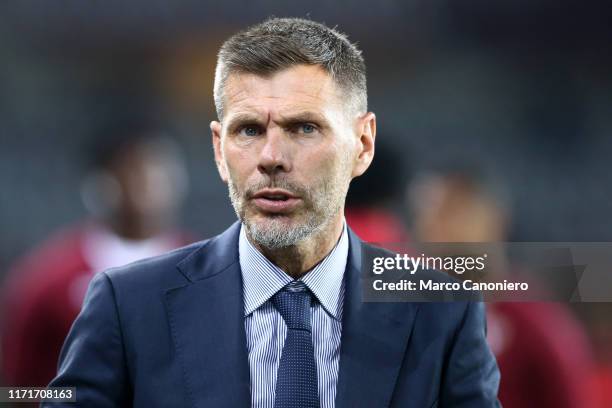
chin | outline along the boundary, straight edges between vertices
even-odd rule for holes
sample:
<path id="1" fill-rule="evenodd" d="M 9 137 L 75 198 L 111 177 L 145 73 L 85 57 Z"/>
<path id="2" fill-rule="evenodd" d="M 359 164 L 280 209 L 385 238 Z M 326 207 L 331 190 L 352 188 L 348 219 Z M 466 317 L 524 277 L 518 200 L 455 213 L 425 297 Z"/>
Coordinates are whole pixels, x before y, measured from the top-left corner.
<path id="1" fill-rule="evenodd" d="M 294 216 L 287 214 L 257 214 L 259 215 L 246 220 L 248 225 L 249 225 L 260 230 L 271 230 L 299 228 L 303 224 L 296 220 Z"/>
<path id="2" fill-rule="evenodd" d="M 250 236 L 255 241 L 261 245 L 270 249 L 279 249 L 294 246 L 311 236 L 315 232 L 317 228 L 302 220 L 298 220 L 293 217 L 286 215 L 279 214 L 277 215 L 259 215 L 250 219 L 247 219 L 245 223 Z"/>

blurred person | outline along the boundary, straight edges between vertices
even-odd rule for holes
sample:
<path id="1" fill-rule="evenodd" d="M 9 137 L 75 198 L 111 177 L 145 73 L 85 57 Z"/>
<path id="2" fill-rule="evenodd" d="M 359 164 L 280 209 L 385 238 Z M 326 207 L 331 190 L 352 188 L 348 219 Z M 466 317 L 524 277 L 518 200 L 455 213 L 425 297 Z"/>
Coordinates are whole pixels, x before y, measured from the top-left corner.
<path id="1" fill-rule="evenodd" d="M 86 206 L 93 214 L 92 218 L 58 232 L 18 261 L 9 274 L 3 297 L 2 342 L 2 369 L 5 382 L 10 385 L 27 386 L 46 386 L 54 376 L 61 347 L 70 327 L 79 311 L 89 282 L 96 272 L 162 253 L 187 243 L 187 235 L 175 228 L 176 217 L 187 188 L 186 171 L 176 145 L 155 125 L 137 120 L 117 120 L 101 132 L 97 139 L 91 171 L 83 186 L 83 199 Z"/>
<path id="2" fill-rule="evenodd" d="M 593 406 L 593 398 L 588 388 L 588 379 L 593 369 L 591 351 L 584 330 L 566 306 L 560 303 L 544 302 L 495 302 L 487 305 L 488 340 L 498 362 L 501 374 L 499 398 L 504 408 L 589 408 Z M 476 168 L 455 164 L 420 175 L 408 191 L 415 238 L 422 242 L 504 242 L 507 238 L 511 214 L 508 194 L 500 186 L 500 182 L 489 178 Z M 494 273 L 502 273 L 503 268 L 511 268 L 503 259 Z"/>
<path id="3" fill-rule="evenodd" d="M 343 34 L 307 19 L 273 18 L 232 36 L 224 43 L 218 55 L 214 91 L 218 120 L 210 123 L 215 157 L 221 179 L 228 184 L 230 199 L 239 220 L 221 235 L 150 260 L 100 273 L 90 285 L 84 305 L 63 348 L 58 374 L 50 386 L 75 386 L 78 403 L 84 406 L 330 407 L 381 406 L 424 407 L 496 407 L 499 376 L 496 363 L 485 341 L 483 304 L 478 302 L 436 303 L 364 303 L 361 297 L 362 258 L 389 253 L 363 243 L 345 224 L 344 201 L 351 181 L 365 172 L 373 159 L 376 133 L 376 116 L 367 110 L 365 64 L 360 52 Z M 449 281 L 450 277 L 433 271 L 423 271 L 424 276 Z"/>
<path id="4" fill-rule="evenodd" d="M 397 207 L 401 206 L 401 193 L 407 182 L 406 173 L 404 166 L 405 154 L 400 155 L 397 149 L 392 149 L 388 142 L 380 141 L 377 143 L 375 158 L 366 173 L 352 182 L 347 197 L 345 215 L 347 223 L 352 229 L 363 241 L 375 244 L 391 250 L 401 250 L 398 248 L 409 241 L 409 236 L 404 224 L 404 220 L 400 217 Z"/>
<path id="5" fill-rule="evenodd" d="M 580 305 L 580 314 L 586 318 L 588 327 L 593 340 L 596 356 L 596 368 L 592 377 L 591 388 L 592 392 L 597 398 L 597 407 L 612 407 L 612 318 L 612 303 L 589 303 Z"/>

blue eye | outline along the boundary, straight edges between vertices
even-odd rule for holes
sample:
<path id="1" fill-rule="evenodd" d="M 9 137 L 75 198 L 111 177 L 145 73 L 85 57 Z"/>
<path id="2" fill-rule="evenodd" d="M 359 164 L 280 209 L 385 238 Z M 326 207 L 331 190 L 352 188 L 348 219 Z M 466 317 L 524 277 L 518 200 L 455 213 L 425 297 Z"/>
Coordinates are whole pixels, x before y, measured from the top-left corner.
<path id="1" fill-rule="evenodd" d="M 257 136 L 260 134 L 259 128 L 255 126 L 246 126 L 241 130 L 241 134 L 242 133 L 246 136 L 252 137 Z"/>
<path id="2" fill-rule="evenodd" d="M 313 125 L 307 124 L 305 124 L 301 126 L 303 133 L 312 133 L 315 131 L 315 127 Z"/>

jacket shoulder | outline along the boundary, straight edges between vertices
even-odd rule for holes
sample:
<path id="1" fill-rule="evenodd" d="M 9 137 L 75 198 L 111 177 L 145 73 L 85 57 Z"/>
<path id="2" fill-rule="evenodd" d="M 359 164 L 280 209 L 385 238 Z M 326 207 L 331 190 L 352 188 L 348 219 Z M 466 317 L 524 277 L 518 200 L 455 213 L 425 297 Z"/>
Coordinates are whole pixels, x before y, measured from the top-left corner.
<path id="1" fill-rule="evenodd" d="M 162 288 L 175 285 L 176 286 L 184 284 L 186 281 L 185 277 L 178 271 L 177 266 L 180 262 L 208 245 L 211 239 L 206 239 L 176 249 L 161 255 L 133 262 L 126 265 L 109 269 L 101 273 L 106 274 L 114 287 L 127 287 L 132 288 L 137 286 L 139 290 L 149 287 L 157 287 Z"/>

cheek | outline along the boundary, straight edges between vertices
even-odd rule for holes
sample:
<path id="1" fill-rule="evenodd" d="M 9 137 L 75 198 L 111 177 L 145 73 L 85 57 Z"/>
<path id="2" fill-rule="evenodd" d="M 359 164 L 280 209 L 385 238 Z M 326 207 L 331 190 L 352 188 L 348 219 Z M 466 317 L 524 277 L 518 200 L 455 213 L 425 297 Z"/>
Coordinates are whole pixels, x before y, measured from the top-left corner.
<path id="1" fill-rule="evenodd" d="M 335 147 L 333 157 L 330 161 L 330 168 L 335 170 L 337 175 L 343 175 L 349 176 L 352 170 L 354 162 L 355 144 L 348 140 L 343 139 L 339 141 Z"/>
<path id="2" fill-rule="evenodd" d="M 229 173 L 227 177 L 231 177 L 234 182 L 238 182 L 245 179 L 250 174 L 257 165 L 253 159 L 256 155 L 250 154 L 247 150 L 238 148 L 234 146 L 226 145 L 224 148 L 225 165 Z"/>
<path id="3" fill-rule="evenodd" d="M 301 172 L 307 178 L 315 183 L 322 180 L 331 181 L 335 183 L 339 182 L 350 174 L 350 146 L 330 146 L 326 149 L 322 149 L 314 151 L 307 155 L 302 154 L 301 161 L 304 170 Z"/>

